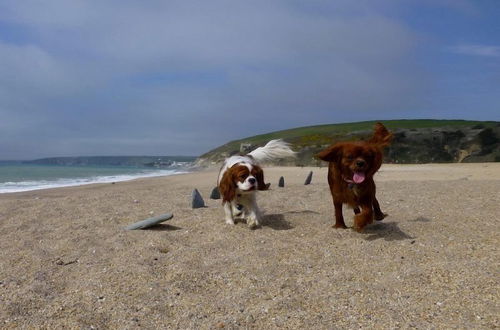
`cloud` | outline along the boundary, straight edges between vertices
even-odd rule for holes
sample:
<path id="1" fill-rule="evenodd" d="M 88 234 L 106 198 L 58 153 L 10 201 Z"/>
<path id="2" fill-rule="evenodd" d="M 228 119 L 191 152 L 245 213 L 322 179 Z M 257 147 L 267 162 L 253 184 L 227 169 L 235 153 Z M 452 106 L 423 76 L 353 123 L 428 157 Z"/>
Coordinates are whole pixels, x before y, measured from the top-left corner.
<path id="1" fill-rule="evenodd" d="M 10 124 L 1 124 L 0 139 L 19 146 L 19 150 L 13 157 L 49 156 L 53 154 L 97 154 L 152 153 L 199 154 L 228 140 L 273 130 L 319 123 L 358 120 L 393 116 L 400 108 L 418 108 L 420 96 L 425 93 L 426 75 L 412 55 L 418 46 L 418 36 L 403 23 L 386 15 L 372 1 L 313 1 L 305 3 L 290 1 L 258 1 L 246 2 L 224 1 L 116 1 L 96 2 L 59 0 L 46 2 L 27 1 L 4 1 L 0 6 L 0 25 L 9 33 L 0 33 L 0 113 Z M 391 1 L 386 1 L 384 6 L 391 6 Z"/>
<path id="2" fill-rule="evenodd" d="M 500 46 L 487 45 L 469 44 L 460 45 L 449 48 L 451 51 L 458 54 L 475 56 L 492 57 L 500 57 Z"/>

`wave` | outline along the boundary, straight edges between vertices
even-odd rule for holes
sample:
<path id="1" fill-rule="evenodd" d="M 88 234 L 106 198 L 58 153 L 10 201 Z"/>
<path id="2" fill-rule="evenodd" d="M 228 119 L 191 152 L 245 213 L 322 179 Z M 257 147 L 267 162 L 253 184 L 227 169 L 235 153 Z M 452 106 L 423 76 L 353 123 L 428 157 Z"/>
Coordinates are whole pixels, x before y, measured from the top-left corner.
<path id="1" fill-rule="evenodd" d="M 54 188 L 77 186 L 100 183 L 107 183 L 128 181 L 140 178 L 167 176 L 178 174 L 186 173 L 189 171 L 176 169 L 148 171 L 126 174 L 95 176 L 80 178 L 64 178 L 52 180 L 38 180 L 0 183 L 0 193 L 9 193 L 29 191 Z"/>

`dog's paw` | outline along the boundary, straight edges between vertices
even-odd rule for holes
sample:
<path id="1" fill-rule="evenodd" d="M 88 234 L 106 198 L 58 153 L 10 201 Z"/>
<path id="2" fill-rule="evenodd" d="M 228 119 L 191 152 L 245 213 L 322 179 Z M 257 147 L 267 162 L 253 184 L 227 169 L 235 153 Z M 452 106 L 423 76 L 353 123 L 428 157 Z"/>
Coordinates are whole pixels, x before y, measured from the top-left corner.
<path id="1" fill-rule="evenodd" d="M 259 227 L 260 225 L 260 223 L 258 219 L 250 218 L 247 221 L 248 226 L 250 229 L 254 229 Z"/>
<path id="2" fill-rule="evenodd" d="M 353 226 L 352 229 L 359 233 L 363 232 L 364 228 L 364 227 Z"/>
<path id="3" fill-rule="evenodd" d="M 373 215 L 369 214 L 361 214 L 363 213 L 356 215 L 354 218 L 354 222 L 353 229 L 357 231 L 358 232 L 362 232 L 365 227 L 369 224 L 373 222 Z"/>
<path id="4" fill-rule="evenodd" d="M 226 224 L 234 225 L 235 224 L 234 220 L 230 218 L 226 218 L 225 220 Z"/>
<path id="5" fill-rule="evenodd" d="M 339 229 L 347 229 L 348 227 L 344 224 L 336 224 L 338 223 L 334 224 L 332 227 L 337 229 L 341 228 Z"/>
<path id="6" fill-rule="evenodd" d="M 388 216 L 389 215 L 385 213 L 381 213 L 379 214 L 375 214 L 374 217 L 376 221 L 380 221 L 384 219 L 384 218 Z"/>

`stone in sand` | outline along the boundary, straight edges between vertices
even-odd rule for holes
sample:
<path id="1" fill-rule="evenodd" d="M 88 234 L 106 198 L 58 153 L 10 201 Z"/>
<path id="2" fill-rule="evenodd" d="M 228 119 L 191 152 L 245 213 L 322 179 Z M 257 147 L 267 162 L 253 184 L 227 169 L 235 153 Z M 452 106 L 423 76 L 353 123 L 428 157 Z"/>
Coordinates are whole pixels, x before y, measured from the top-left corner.
<path id="1" fill-rule="evenodd" d="M 216 200 L 221 198 L 220 193 L 218 187 L 214 187 L 216 188 L 213 188 L 212 193 L 211 191 L 210 199 L 212 199 Z"/>
<path id="2" fill-rule="evenodd" d="M 284 177 L 282 175 L 279 180 L 278 186 L 280 187 L 284 187 L 285 183 L 284 181 Z"/>
<path id="3" fill-rule="evenodd" d="M 313 171 L 311 171 L 308 175 L 305 181 L 304 185 L 309 185 L 311 183 L 313 174 Z"/>
<path id="4" fill-rule="evenodd" d="M 197 189 L 194 189 L 192 193 L 192 209 L 205 207 L 205 204 L 203 199 L 201 195 Z"/>
<path id="5" fill-rule="evenodd" d="M 155 217 L 149 218 L 145 220 L 137 222 L 126 227 L 124 228 L 127 230 L 144 229 L 155 225 L 170 219 L 173 217 L 173 213 L 167 213 Z"/>

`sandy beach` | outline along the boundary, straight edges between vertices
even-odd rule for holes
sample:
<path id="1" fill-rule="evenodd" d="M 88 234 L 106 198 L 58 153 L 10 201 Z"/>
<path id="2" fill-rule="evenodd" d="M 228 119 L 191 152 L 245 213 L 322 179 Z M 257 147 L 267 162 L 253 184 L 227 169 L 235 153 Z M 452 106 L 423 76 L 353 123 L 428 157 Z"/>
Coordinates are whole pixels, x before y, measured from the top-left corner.
<path id="1" fill-rule="evenodd" d="M 265 213 L 263 227 L 250 231 L 243 222 L 233 226 L 225 224 L 220 200 L 208 199 L 217 177 L 217 169 L 173 176 L 0 195 L 0 328 L 75 328 L 90 329 L 177 328 L 181 329 L 242 328 L 266 329 L 275 328 L 310 329 L 355 328 L 500 328 L 500 255 L 499 251 L 500 185 L 500 163 L 472 164 L 384 165 L 376 177 L 378 196 L 383 211 L 390 215 L 383 221 L 370 225 L 363 233 L 333 228 L 333 208 L 326 178 L 327 168 L 265 167 L 266 181 L 272 183 L 271 190 L 258 193 L 259 205 Z M 134 222 L 167 212 L 175 214 L 172 220 L 148 230 L 125 231 L 124 227 Z M 191 210 L 190 198 L 194 187 L 201 193 L 208 207 Z M 352 210 L 344 208 L 347 226 L 352 225 Z M 311 186 L 302 184 L 310 170 L 314 172 Z M 278 188 L 279 176 L 285 177 L 285 188 Z"/>

